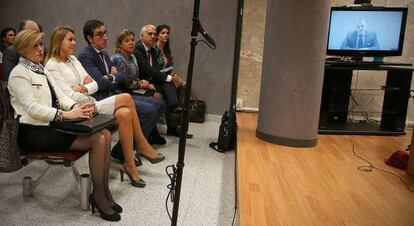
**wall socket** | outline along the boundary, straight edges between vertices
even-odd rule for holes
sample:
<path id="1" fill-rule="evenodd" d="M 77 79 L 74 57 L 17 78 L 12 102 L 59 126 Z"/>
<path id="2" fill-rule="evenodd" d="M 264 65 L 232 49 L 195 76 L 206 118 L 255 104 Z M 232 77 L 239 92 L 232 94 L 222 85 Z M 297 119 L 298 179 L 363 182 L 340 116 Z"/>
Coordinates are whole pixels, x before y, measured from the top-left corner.
<path id="1" fill-rule="evenodd" d="M 243 106 L 243 99 L 236 99 L 236 110 L 242 110 Z"/>

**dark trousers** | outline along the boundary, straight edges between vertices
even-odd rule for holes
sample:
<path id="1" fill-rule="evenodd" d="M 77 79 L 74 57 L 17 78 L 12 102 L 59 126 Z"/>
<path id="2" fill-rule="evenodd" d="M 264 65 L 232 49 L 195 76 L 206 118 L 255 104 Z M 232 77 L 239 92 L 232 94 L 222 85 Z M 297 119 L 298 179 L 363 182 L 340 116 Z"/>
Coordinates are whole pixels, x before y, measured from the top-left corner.
<path id="1" fill-rule="evenodd" d="M 175 107 L 179 104 L 178 93 L 179 89 L 177 89 L 173 83 L 169 83 L 165 82 L 160 86 L 158 86 L 157 90 L 160 90 L 162 94 L 167 105 L 167 108 Z"/>
<path id="2" fill-rule="evenodd" d="M 133 97 L 138 115 L 140 120 L 140 124 L 145 137 L 148 137 L 152 131 L 155 126 L 158 119 L 166 110 L 166 106 L 164 102 L 164 101 L 151 97 L 136 95 L 131 96 Z"/>
<path id="3" fill-rule="evenodd" d="M 178 126 L 180 125 L 181 118 L 181 114 L 172 112 L 171 109 L 175 107 L 180 103 L 179 99 L 180 93 L 183 90 L 180 88 L 176 88 L 174 84 L 169 82 L 169 83 L 165 82 L 160 86 L 158 86 L 157 90 L 161 90 L 162 95 L 163 95 L 167 105 L 167 109 L 165 113 L 167 126 L 168 129 L 174 129 Z"/>

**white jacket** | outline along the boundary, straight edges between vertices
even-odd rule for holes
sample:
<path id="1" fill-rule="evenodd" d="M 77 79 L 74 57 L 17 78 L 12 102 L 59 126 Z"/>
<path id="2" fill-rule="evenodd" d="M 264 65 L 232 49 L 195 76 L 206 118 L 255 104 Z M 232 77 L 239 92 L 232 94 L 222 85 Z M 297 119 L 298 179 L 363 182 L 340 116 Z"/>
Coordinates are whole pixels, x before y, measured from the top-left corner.
<path id="1" fill-rule="evenodd" d="M 10 95 L 11 104 L 15 112 L 15 116 L 21 115 L 20 122 L 33 125 L 48 125 L 50 121 L 53 121 L 57 113 L 57 109 L 52 107 L 52 99 L 50 90 L 45 75 L 38 74 L 30 70 L 19 64 L 11 71 L 8 83 L 8 88 Z M 61 109 L 65 110 L 69 110 L 76 102 L 67 97 L 56 84 L 49 72 L 45 69 L 44 71 L 51 85 L 54 89 Z"/>
<path id="2" fill-rule="evenodd" d="M 65 94 L 73 100 L 79 103 L 89 100 L 87 95 L 79 92 L 75 92 L 71 87 L 78 85 L 83 85 L 88 89 L 88 94 L 92 94 L 99 90 L 96 81 L 90 83 L 85 85 L 84 82 L 85 77 L 89 75 L 88 74 L 77 58 L 74 56 L 70 56 L 69 59 L 79 73 L 80 77 L 75 74 L 64 62 L 58 62 L 53 58 L 49 60 L 45 66 L 48 70 L 58 85 L 62 90 Z"/>

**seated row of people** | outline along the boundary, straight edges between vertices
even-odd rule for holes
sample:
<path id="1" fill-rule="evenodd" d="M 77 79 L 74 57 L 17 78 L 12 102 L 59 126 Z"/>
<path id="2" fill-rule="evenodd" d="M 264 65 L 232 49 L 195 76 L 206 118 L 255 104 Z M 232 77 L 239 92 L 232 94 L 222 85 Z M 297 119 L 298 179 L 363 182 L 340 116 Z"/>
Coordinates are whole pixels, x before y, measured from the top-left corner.
<path id="1" fill-rule="evenodd" d="M 140 36 L 140 40 L 136 42 L 136 47 L 134 53 L 136 57 L 139 70 L 135 71 L 141 80 L 138 86 L 145 87 L 152 83 L 167 103 L 166 115 L 167 129 L 167 134 L 178 137 L 179 135 L 180 114 L 181 107 L 178 100 L 177 93 L 177 88 L 182 86 L 183 80 L 171 70 L 165 71 L 165 67 L 172 68 L 171 51 L 166 51 L 167 57 L 164 56 L 164 51 L 158 47 L 162 43 L 168 43 L 170 28 L 165 25 L 161 25 L 159 31 L 164 31 L 157 42 L 159 45 L 155 45 L 155 41 L 158 36 L 153 25 L 146 25 L 141 29 Z M 106 76 L 93 76 L 99 72 L 111 75 L 112 69 L 107 65 L 113 63 L 105 59 L 109 55 L 104 51 L 102 51 L 102 58 L 105 62 L 106 70 L 101 66 L 96 70 L 95 64 L 89 72 L 88 57 L 83 63 L 82 52 L 79 58 L 88 73 L 98 82 L 99 90 L 94 96 L 102 95 L 105 96 L 113 92 L 118 92 L 122 87 L 116 80 L 111 81 L 113 85 L 107 81 Z M 148 117 L 148 111 L 153 112 L 153 109 L 146 110 L 149 106 L 144 103 L 143 110 L 138 110 L 138 114 L 142 119 L 142 125 L 145 135 L 151 144 L 165 144 L 165 139 L 160 136 L 156 130 L 152 131 L 153 126 L 153 117 Z M 86 34 L 85 32 L 92 32 L 90 28 L 97 29 L 105 29 L 104 23 L 96 20 L 90 20 L 84 25 L 84 37 L 88 44 L 84 49 L 98 48 L 90 47 L 97 44 L 105 49 L 109 38 L 107 35 L 98 36 L 91 34 Z M 7 80 L 11 70 L 17 63 L 18 55 L 13 51 L 7 51 L 4 57 L 5 64 L 3 68 L 4 80 Z M 40 29 L 34 21 L 27 20 L 20 25 L 20 29 Z M 167 59 L 171 62 L 163 68 L 159 67 L 159 63 Z M 151 102 L 150 105 L 156 105 L 158 116 L 160 111 L 159 103 L 155 103 Z M 148 98 L 133 98 L 141 102 L 148 102 Z M 117 69 L 123 65 L 116 64 L 120 61 L 114 61 L 114 65 Z M 151 96 L 152 90 L 144 96 Z M 160 95 L 155 94 L 155 98 L 160 98 Z M 134 91 L 135 94 L 140 93 L 140 91 Z M 89 42 L 88 37 L 94 42 Z M 188 138 L 193 137 L 189 133 Z M 149 59 L 146 53 L 150 54 Z M 108 78 L 112 80 L 112 75 Z M 117 76 L 123 78 L 125 74 L 122 76 Z M 120 38 L 117 43 L 121 42 Z M 98 57 L 94 54 L 94 58 Z M 112 73 L 116 75 L 120 73 Z"/>
<path id="2" fill-rule="evenodd" d="M 51 36 L 46 60 L 40 28 L 33 25 L 34 21 L 28 21 L 33 27 L 27 26 L 18 33 L 13 47 L 7 48 L 5 57 L 11 65 L 17 56 L 18 62 L 11 72 L 8 84 L 12 105 L 16 114 L 21 115 L 21 129 L 18 135 L 18 143 L 21 148 L 35 150 L 90 150 L 89 163 L 94 189 L 90 197 L 91 205 L 97 208 L 103 219 L 116 221 L 120 219 L 121 207 L 115 203 L 109 190 L 108 182 L 111 140 L 111 132 L 105 129 L 92 135 L 83 137 L 59 133 L 53 127 L 54 121 L 69 119 L 89 119 L 95 109 L 100 113 L 113 114 L 117 121 L 120 139 L 119 150 L 124 161 L 120 171 L 122 179 L 125 172 L 134 187 L 143 187 L 147 184 L 140 177 L 134 159 L 134 142 L 137 148 L 137 155 L 144 157 L 152 163 L 158 163 L 166 158 L 151 147 L 147 139 L 152 143 L 165 144 L 165 139 L 160 136 L 156 128 L 157 119 L 166 111 L 168 134 L 178 136 L 177 119 L 172 119 L 171 114 L 179 117 L 180 109 L 176 90 L 184 85 L 184 81 L 177 75 L 163 69 L 172 65 L 172 59 L 164 45 L 160 48 L 155 47 L 155 27 L 147 24 L 141 31 L 141 40 L 146 36 L 151 37 L 150 45 L 141 42 L 151 55 L 139 55 L 139 47 L 135 48 L 135 36 L 132 31 L 124 30 L 117 36 L 117 52 L 111 59 L 104 50 L 107 46 L 108 38 L 106 29 L 102 21 L 91 20 L 85 23 L 83 31 L 85 40 L 88 44 L 79 55 L 79 60 L 74 56 L 76 44 L 74 30 L 67 26 L 56 27 Z M 167 101 L 167 110 L 165 104 L 163 100 Z M 176 120 L 173 124 L 170 120 Z M 11 68 L 6 66 L 6 70 Z"/>

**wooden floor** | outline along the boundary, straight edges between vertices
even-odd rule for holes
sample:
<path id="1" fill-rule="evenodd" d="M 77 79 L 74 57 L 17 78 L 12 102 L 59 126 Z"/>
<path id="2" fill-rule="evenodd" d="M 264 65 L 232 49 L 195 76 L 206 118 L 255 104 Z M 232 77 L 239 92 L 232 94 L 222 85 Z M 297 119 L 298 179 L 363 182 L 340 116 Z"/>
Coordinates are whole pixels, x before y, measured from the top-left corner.
<path id="1" fill-rule="evenodd" d="M 237 113 L 238 131 L 237 169 L 238 177 L 238 199 L 239 221 L 240 225 L 296 225 L 300 226 L 317 225 L 367 225 L 414 226 L 414 193 L 409 191 L 406 185 L 396 177 L 376 170 L 372 172 L 363 172 L 356 169 L 367 164 L 353 155 L 351 139 L 355 146 L 355 153 L 368 160 L 377 167 L 401 175 L 414 189 L 414 177 L 407 175 L 405 171 L 392 168 L 384 164 L 384 160 L 394 151 L 405 149 L 410 142 L 412 130 L 407 130 L 407 135 L 399 137 L 375 136 L 319 135 L 317 148 L 292 148 L 269 143 L 256 138 L 257 113 Z"/>

